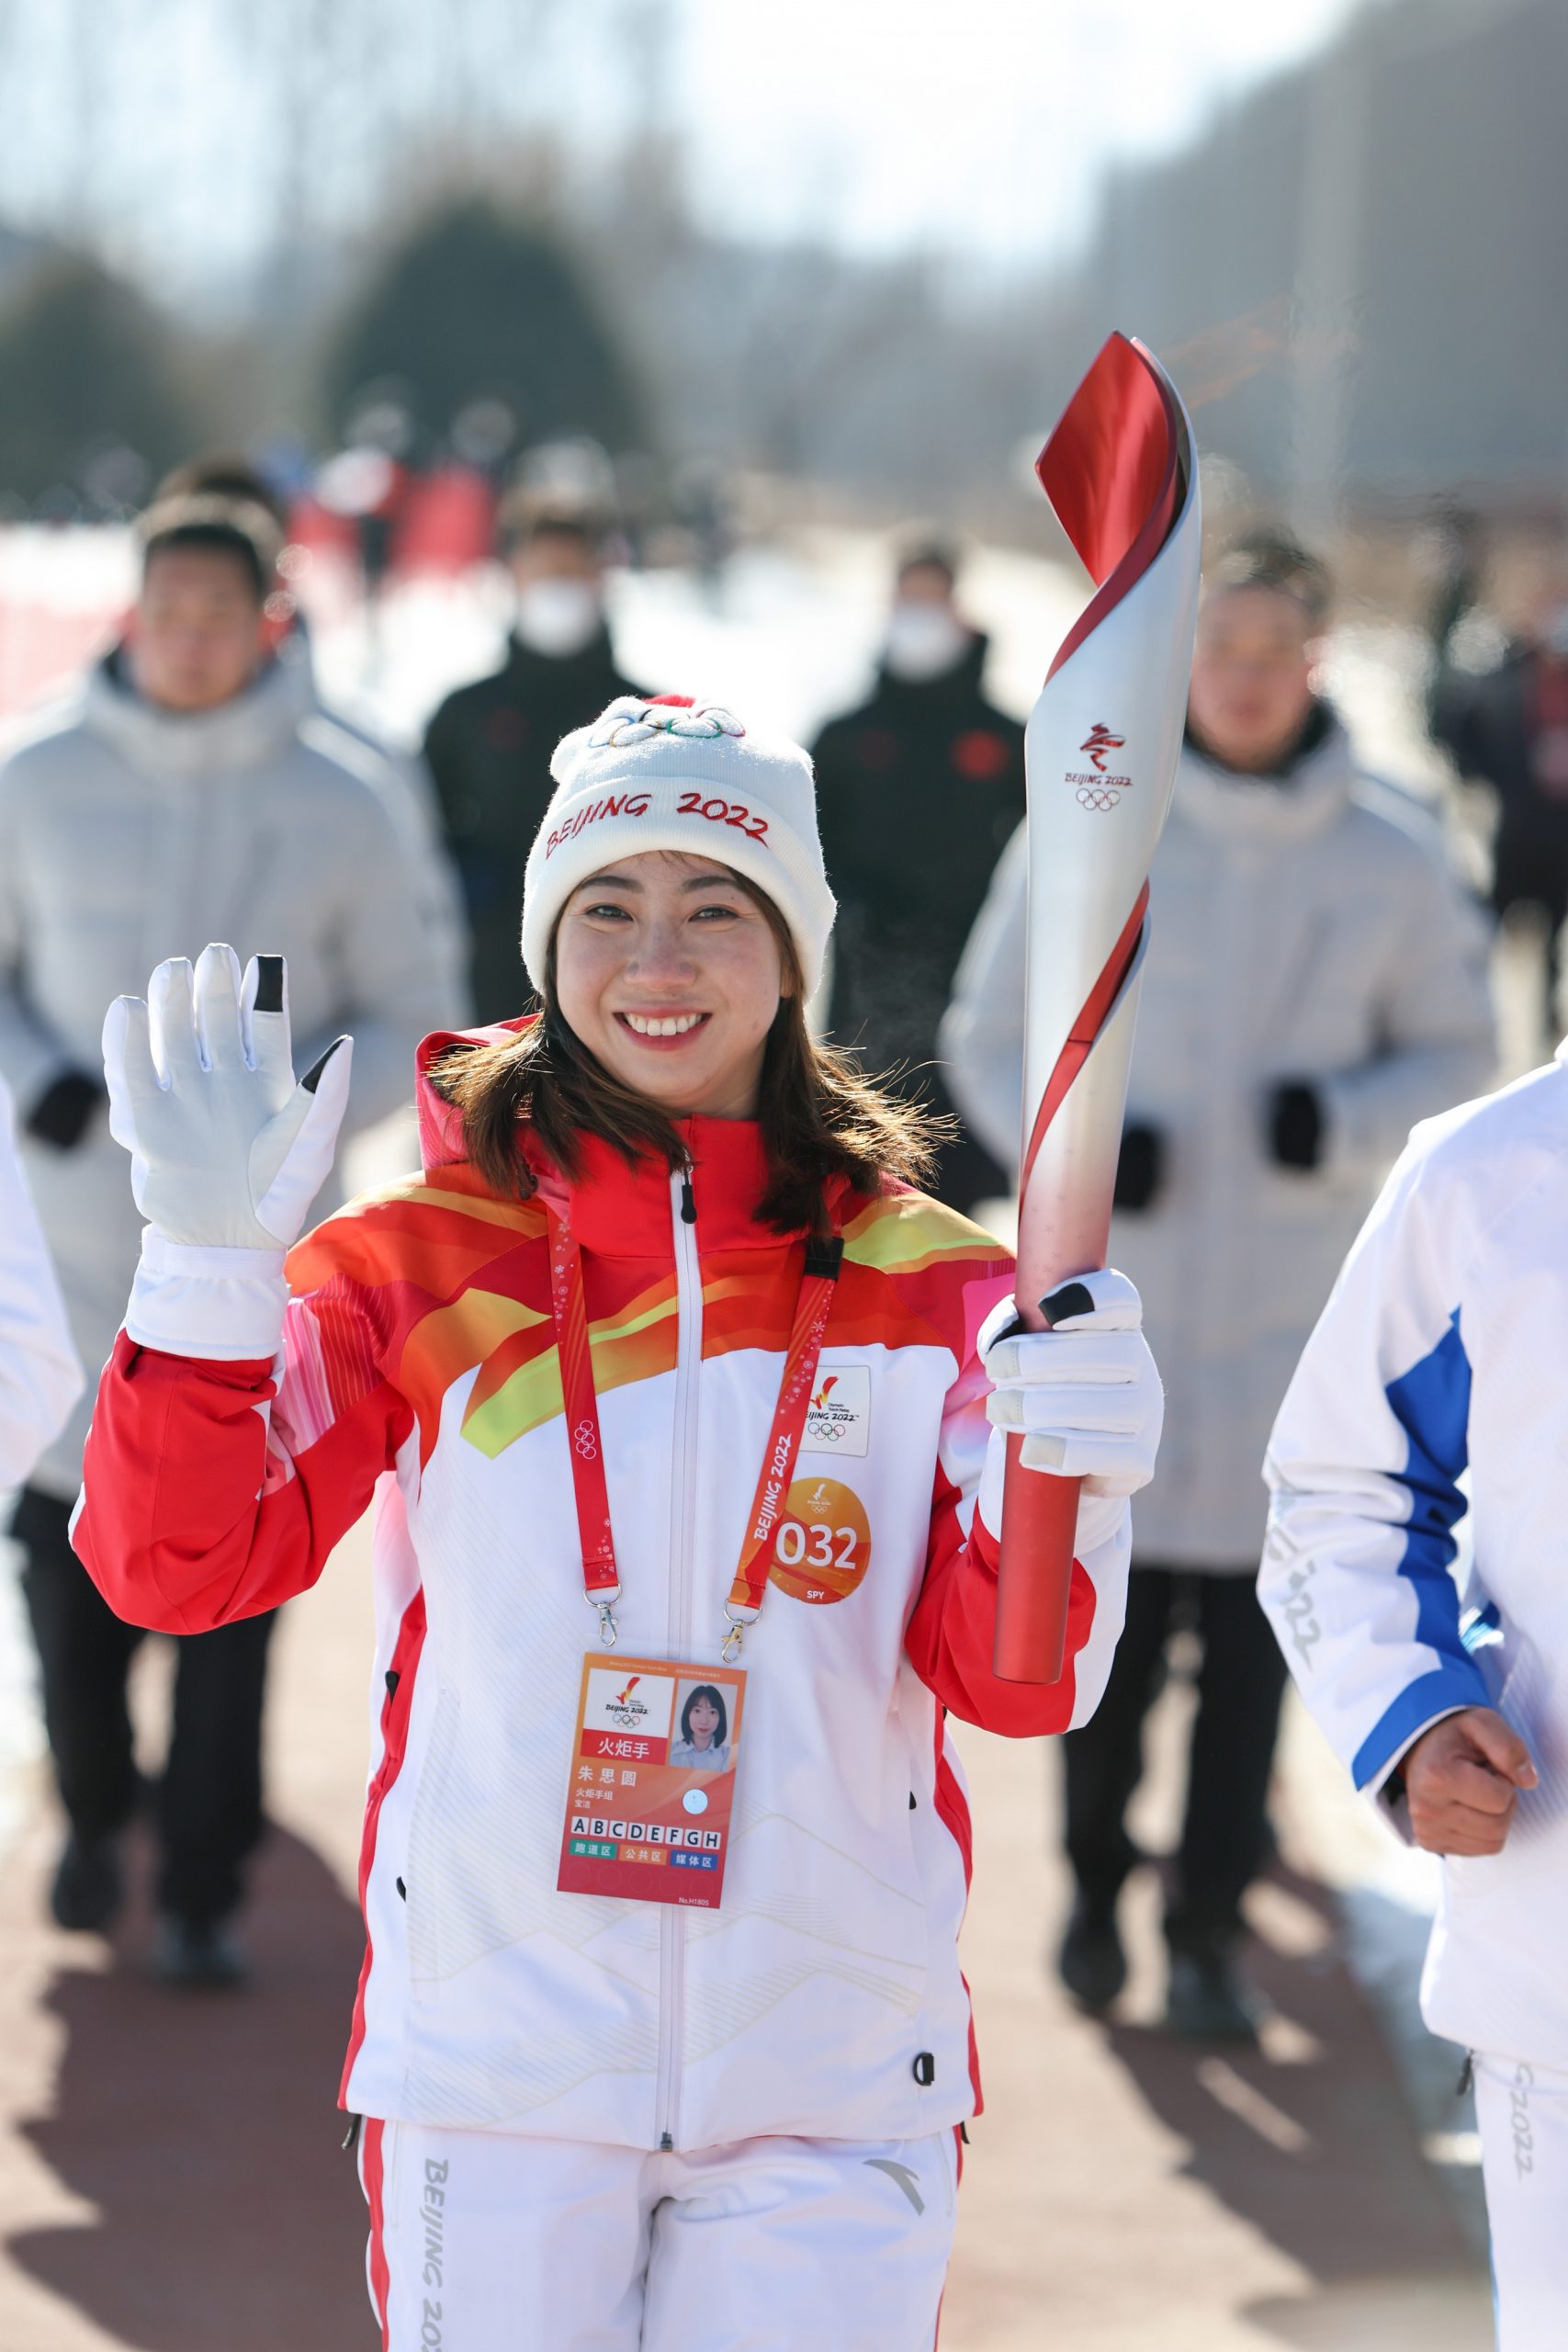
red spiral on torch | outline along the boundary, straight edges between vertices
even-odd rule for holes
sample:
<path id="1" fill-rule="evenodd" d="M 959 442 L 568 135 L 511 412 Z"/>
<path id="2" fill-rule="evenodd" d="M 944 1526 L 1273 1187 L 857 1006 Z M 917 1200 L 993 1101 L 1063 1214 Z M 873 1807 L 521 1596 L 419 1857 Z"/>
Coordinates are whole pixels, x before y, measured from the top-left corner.
<path id="1" fill-rule="evenodd" d="M 1145 878 L 1126 924 L 1064 1044 L 1042 1099 L 1021 1166 L 1020 1182 L 1021 1196 L 1027 1185 L 1045 1135 L 1078 1074 L 1116 1000 L 1134 957 L 1149 900 L 1149 885 Z"/>
<path id="2" fill-rule="evenodd" d="M 1080 384 L 1036 462 L 1036 477 L 1097 591 L 1061 644 L 1046 675 L 1052 677 L 1141 578 L 1165 545 L 1185 499 L 1182 423 L 1169 383 L 1144 345 L 1112 333 Z"/>

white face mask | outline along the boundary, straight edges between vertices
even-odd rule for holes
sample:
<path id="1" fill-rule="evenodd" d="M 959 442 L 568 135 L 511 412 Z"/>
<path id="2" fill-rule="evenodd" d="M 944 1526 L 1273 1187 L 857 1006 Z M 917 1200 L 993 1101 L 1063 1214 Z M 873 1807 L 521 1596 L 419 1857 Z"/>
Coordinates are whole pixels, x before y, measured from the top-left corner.
<path id="1" fill-rule="evenodd" d="M 529 582 L 519 589 L 514 623 L 516 634 L 523 643 L 546 657 L 565 658 L 581 651 L 594 638 L 602 623 L 602 601 L 595 582 L 573 578 L 551 578 Z"/>
<path id="2" fill-rule="evenodd" d="M 933 680 L 953 668 L 973 641 L 971 633 L 949 607 L 936 603 L 895 602 L 889 618 L 883 656 L 886 668 L 895 678 L 915 684 Z"/>

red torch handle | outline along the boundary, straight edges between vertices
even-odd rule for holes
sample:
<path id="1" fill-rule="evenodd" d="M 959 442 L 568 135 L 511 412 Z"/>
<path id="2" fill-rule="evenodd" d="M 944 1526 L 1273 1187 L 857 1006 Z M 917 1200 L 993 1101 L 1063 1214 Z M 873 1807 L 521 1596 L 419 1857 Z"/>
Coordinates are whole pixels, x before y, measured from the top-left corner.
<path id="1" fill-rule="evenodd" d="M 1021 1460 L 1021 1437 L 1008 1437 L 1003 1507 L 1012 1573 L 999 1580 L 993 1658 L 995 1673 L 1002 1679 L 1037 1685 L 1055 1684 L 1062 1679 L 1080 1481 L 1025 1468 Z"/>

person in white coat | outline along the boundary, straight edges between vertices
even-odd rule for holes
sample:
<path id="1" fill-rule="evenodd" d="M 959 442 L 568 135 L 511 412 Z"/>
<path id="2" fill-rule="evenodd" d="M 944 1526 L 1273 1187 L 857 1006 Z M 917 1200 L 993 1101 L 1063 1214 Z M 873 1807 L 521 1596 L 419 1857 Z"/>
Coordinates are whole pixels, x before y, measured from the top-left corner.
<path id="1" fill-rule="evenodd" d="M 1258 1590 L 1304 1700 L 1355 1781 L 1404 1838 L 1444 1857 L 1442 1894 L 1422 1981 L 1422 2012 L 1430 2030 L 1471 2051 L 1492 2245 L 1499 2352 L 1557 2352 L 1568 2336 L 1568 1999 L 1562 1958 L 1568 1904 L 1568 1579 L 1562 1571 L 1568 1493 L 1562 1431 L 1568 1314 L 1563 1204 L 1568 1180 L 1568 1048 L 1555 1061 L 1500 1092 L 1417 1128 L 1349 1257 L 1283 1402 L 1269 1454 L 1271 1515 Z M 1454 1574 L 1457 1528 L 1468 1512 L 1471 1563 L 1464 1597 Z"/>
<path id="2" fill-rule="evenodd" d="M 1412 1123 L 1484 1085 L 1495 1056 L 1483 921 L 1455 888 L 1425 814 L 1359 772 L 1341 725 L 1313 683 L 1328 587 L 1320 565 L 1289 543 L 1260 536 L 1232 549 L 1210 572 L 1201 607 L 1185 745 L 1153 877 L 1152 922 L 1117 1186 L 1111 1255 L 1138 1283 L 1169 1390 L 1160 1476 L 1138 1508 L 1128 1623 L 1105 1703 L 1089 1730 L 1067 1739 L 1066 1840 L 1078 1893 L 1060 1965 L 1076 1996 L 1096 2009 L 1116 1998 L 1126 1969 L 1114 1916 L 1122 1883 L 1139 1859 L 1123 1822 L 1141 1769 L 1141 1725 L 1163 1681 L 1169 1634 L 1190 1625 L 1202 1639 L 1185 1825 L 1168 1891 L 1169 2025 L 1196 2034 L 1250 2034 L 1253 2007 L 1235 1967 L 1244 1892 L 1268 1852 L 1267 1796 L 1284 1673 L 1252 1591 L 1265 1506 L 1258 1471 L 1274 1411 L 1349 1241 Z M 942 1045 L 953 1094 L 987 1144 L 1016 1163 L 1021 1114 L 1025 887 L 1021 839 L 1007 853 L 962 965 Z"/>
<path id="3" fill-rule="evenodd" d="M 410 1100 L 409 1057 L 421 1035 L 451 1017 L 454 977 L 425 919 L 407 839 L 364 752 L 312 711 L 296 676 L 271 658 L 266 607 L 277 544 L 270 516 L 244 502 L 200 495 L 154 507 L 144 522 L 143 581 L 126 639 L 89 675 L 80 699 L 0 768 L 0 1068 L 17 1099 L 25 1160 L 58 1270 L 76 1349 L 94 1375 L 111 1352 L 141 1235 L 108 1124 L 98 1052 L 105 1007 L 180 940 L 234 928 L 287 955 L 307 1061 L 351 1026 L 357 1041 L 350 1128 L 375 1124 Z M 13 1531 L 26 1555 L 24 1584 L 43 1667 L 46 1721 L 71 1833 L 53 1884 L 54 1914 L 67 1927 L 104 1928 L 121 1902 L 118 1838 L 140 1795 L 125 1693 L 133 1639 L 102 1604 L 67 1542 L 91 1403 L 84 1396 L 20 1496 Z M 261 1833 L 260 1734 L 268 1624 L 264 1618 L 182 1646 L 170 1754 L 159 1792 L 161 1965 L 175 1982 L 232 1980 L 242 1963 L 227 1922 L 240 1899 L 243 1860 Z"/>
<path id="4" fill-rule="evenodd" d="M 40 1454 L 57 1435 L 84 1387 L 83 1372 L 71 1341 L 57 1281 L 17 1151 L 13 1106 L 8 1091 L 0 1080 L 0 1491 L 18 1487 L 31 1473 Z"/>

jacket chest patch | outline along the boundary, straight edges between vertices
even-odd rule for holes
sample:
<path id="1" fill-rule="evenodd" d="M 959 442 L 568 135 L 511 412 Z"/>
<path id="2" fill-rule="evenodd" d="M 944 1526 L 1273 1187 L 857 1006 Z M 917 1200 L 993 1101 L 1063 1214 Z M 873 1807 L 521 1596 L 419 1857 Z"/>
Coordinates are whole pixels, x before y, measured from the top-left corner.
<path id="1" fill-rule="evenodd" d="M 871 1537 L 865 1506 L 852 1489 L 833 1478 L 809 1476 L 797 1478 L 789 1489 L 776 1532 L 770 1581 L 791 1597 L 815 1606 L 843 1600 L 858 1589 L 871 1566 Z"/>
<path id="2" fill-rule="evenodd" d="M 864 1457 L 868 1452 L 871 1396 L 870 1366 L 852 1364 L 820 1373 L 808 1408 L 801 1452 L 824 1452 L 842 1457 Z"/>

